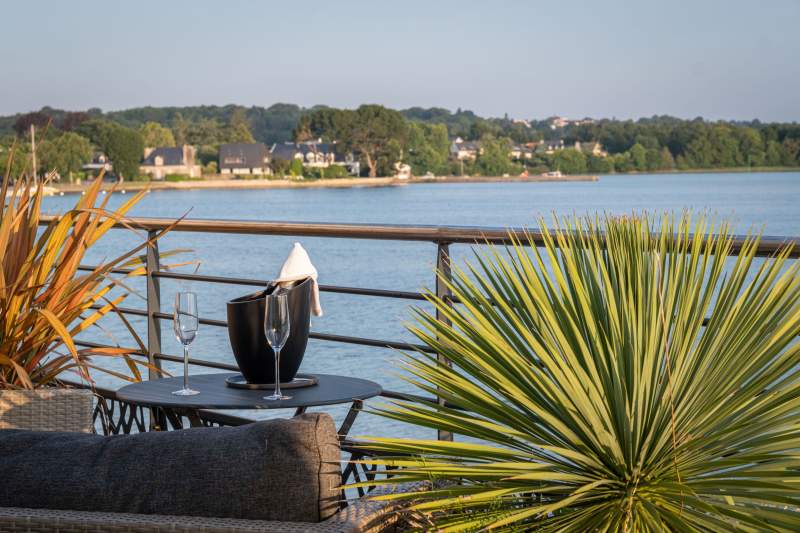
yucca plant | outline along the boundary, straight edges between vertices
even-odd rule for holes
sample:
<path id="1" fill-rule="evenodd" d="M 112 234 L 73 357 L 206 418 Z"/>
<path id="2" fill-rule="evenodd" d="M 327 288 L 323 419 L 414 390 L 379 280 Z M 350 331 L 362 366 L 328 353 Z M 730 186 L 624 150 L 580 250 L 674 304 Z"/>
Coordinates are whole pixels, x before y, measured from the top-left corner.
<path id="1" fill-rule="evenodd" d="M 763 261 L 755 258 L 759 237 L 747 238 L 736 258 L 730 225 L 683 217 L 578 218 L 555 222 L 551 230 L 541 221 L 545 244 L 538 250 L 532 240 L 476 253 L 477 260 L 455 273 L 449 285 L 458 303 L 453 306 L 431 294 L 427 298 L 453 325 L 449 326 L 428 312 L 418 311 L 413 333 L 451 361 L 451 367 L 422 352 L 403 358 L 410 382 L 428 393 L 446 399 L 446 406 L 422 400 L 400 401 L 373 409 L 380 415 L 416 425 L 454 432 L 456 442 L 364 437 L 362 446 L 380 455 L 364 463 L 397 467 L 392 478 L 368 482 L 364 485 L 433 481 L 431 490 L 384 497 L 411 499 L 425 529 L 448 531 L 475 530 L 520 531 L 800 531 L 800 314 L 800 274 L 788 248 Z"/>
<path id="2" fill-rule="evenodd" d="M 79 199 L 75 207 L 44 227 L 40 227 L 44 180 L 36 185 L 29 178 L 21 177 L 11 189 L 5 180 L 0 195 L 0 389 L 32 389 L 50 385 L 69 370 L 80 379 L 91 381 L 90 370 L 95 368 L 127 379 L 140 379 L 137 362 L 126 349 L 113 347 L 105 348 L 78 349 L 74 341 L 76 335 L 95 325 L 102 317 L 114 312 L 129 293 L 122 280 L 111 276 L 112 270 L 119 268 L 132 269 L 131 276 L 144 274 L 139 253 L 154 240 L 145 240 L 143 244 L 111 260 L 105 261 L 90 272 L 78 270 L 87 250 L 117 223 L 125 223 L 125 214 L 143 197 L 144 191 L 134 195 L 115 211 L 106 210 L 109 193 L 98 203 L 103 178 L 98 178 Z M 93 363 L 93 356 L 122 357 L 130 369 L 130 374 L 119 373 Z"/>

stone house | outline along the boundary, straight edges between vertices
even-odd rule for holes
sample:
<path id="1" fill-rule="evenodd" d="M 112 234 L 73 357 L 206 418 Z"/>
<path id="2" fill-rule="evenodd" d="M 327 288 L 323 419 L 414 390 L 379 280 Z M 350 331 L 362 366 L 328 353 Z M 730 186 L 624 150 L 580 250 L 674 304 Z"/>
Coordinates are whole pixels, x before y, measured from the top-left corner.
<path id="1" fill-rule="evenodd" d="M 144 157 L 139 167 L 140 173 L 150 175 L 153 180 L 163 180 L 167 175 L 174 174 L 185 175 L 191 177 L 196 178 L 201 176 L 201 166 L 196 163 L 196 151 L 195 147 L 188 145 L 183 145 L 179 147 L 165 147 L 145 148 Z"/>

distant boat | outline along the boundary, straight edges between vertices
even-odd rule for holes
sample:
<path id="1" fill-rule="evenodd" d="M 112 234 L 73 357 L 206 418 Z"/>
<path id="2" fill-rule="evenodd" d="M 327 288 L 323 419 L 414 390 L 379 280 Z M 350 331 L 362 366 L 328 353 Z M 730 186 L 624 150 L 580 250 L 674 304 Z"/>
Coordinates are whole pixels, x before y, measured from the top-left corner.
<path id="1" fill-rule="evenodd" d="M 548 177 L 563 177 L 563 173 L 559 170 L 555 170 L 557 171 L 552 171 L 546 172 L 541 174 L 541 176 Z"/>

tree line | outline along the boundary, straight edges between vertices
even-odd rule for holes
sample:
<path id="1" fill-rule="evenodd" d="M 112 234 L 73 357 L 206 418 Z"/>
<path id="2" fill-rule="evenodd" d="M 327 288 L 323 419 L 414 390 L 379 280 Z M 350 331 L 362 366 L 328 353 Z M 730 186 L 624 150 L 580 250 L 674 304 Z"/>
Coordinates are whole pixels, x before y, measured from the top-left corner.
<path id="1" fill-rule="evenodd" d="M 76 172 L 95 150 L 105 152 L 124 175 L 135 176 L 143 146 L 173 146 L 186 143 L 198 146 L 198 156 L 206 172 L 215 173 L 219 145 L 228 142 L 280 142 L 318 139 L 335 142 L 339 151 L 357 154 L 369 176 L 392 175 L 397 160 L 410 164 L 413 174 L 496 175 L 559 170 L 567 174 L 726 168 L 793 167 L 800 165 L 800 124 L 780 123 L 692 120 L 661 116 L 625 121 L 609 119 L 582 121 L 553 129 L 551 119 L 519 121 L 508 118 L 483 118 L 468 110 L 451 111 L 441 108 L 412 108 L 399 111 L 376 105 L 364 105 L 356 109 L 339 109 L 322 106 L 304 108 L 291 104 L 276 104 L 267 108 L 234 106 L 148 107 L 109 112 L 93 109 L 82 112 L 70 112 L 46 107 L 36 112 L 0 118 L 0 168 L 14 138 L 24 139 L 31 124 L 49 130 L 38 151 L 40 171 L 56 167 L 62 172 Z M 511 147 L 560 138 L 567 148 L 550 154 L 535 152 L 531 157 L 509 158 Z M 482 143 L 476 160 L 454 161 L 450 154 L 451 140 L 455 137 Z M 609 156 L 591 155 L 570 147 L 576 142 L 600 142 Z M 20 152 L 27 150 L 26 143 L 19 143 Z"/>

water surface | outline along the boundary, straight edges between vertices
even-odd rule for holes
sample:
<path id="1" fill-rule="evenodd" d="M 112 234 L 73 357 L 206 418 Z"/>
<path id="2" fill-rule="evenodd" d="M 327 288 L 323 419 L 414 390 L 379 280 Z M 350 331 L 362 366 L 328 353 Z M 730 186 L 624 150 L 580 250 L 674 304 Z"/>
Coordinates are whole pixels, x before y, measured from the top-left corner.
<path id="1" fill-rule="evenodd" d="M 191 218 L 205 218 L 308 222 L 428 224 L 505 227 L 535 225 L 539 216 L 607 212 L 620 215 L 643 210 L 654 213 L 681 210 L 704 211 L 731 220 L 737 232 L 761 231 L 771 235 L 800 236 L 800 173 L 734 173 L 616 176 L 604 176 L 597 182 L 419 184 L 397 187 L 337 189 L 167 190 L 152 191 L 131 213 L 135 216 L 177 217 L 188 213 Z M 189 248 L 194 251 L 181 257 L 198 261 L 200 274 L 267 279 L 274 277 L 294 241 L 301 241 L 318 268 L 322 284 L 416 291 L 433 285 L 436 246 L 432 244 L 362 240 L 221 235 L 174 232 L 162 240 L 161 249 Z M 395 340 L 412 340 L 403 325 L 410 319 L 409 301 L 325 293 L 321 296 L 325 316 L 311 319 L 314 331 Z M 396 374 L 397 351 L 311 340 L 301 370 L 305 372 L 337 373 L 372 379 L 391 389 L 412 390 Z M 162 280 L 162 299 L 165 311 L 171 311 L 171 300 L 178 289 L 198 292 L 202 316 L 225 319 L 225 301 L 253 291 L 249 288 Z M 226 329 L 209 327 L 202 329 L 192 351 L 199 358 L 233 363 Z M 140 241 L 138 236 L 116 229 L 96 247 L 92 258 L 109 257 Z M 374 417 L 362 416 L 353 433 L 413 435 L 411 429 Z M 113 320 L 105 322 L 105 332 L 93 332 L 94 339 L 114 339 L 121 345 L 134 346 L 127 332 Z M 45 208 L 57 213 L 74 204 L 76 195 L 48 198 Z M 163 324 L 163 352 L 180 354 L 180 347 L 171 335 L 171 324 Z M 470 255 L 470 246 L 455 245 L 451 250 L 457 265 Z M 144 308 L 144 303 L 133 296 L 126 305 Z M 326 409 L 340 420 L 346 409 Z M 146 338 L 143 320 L 136 321 L 140 334 Z M 164 365 L 178 376 L 180 365 Z M 127 197 L 119 195 L 110 205 L 117 205 Z M 116 386 L 116 382 L 104 377 L 102 383 Z M 269 413 L 245 413 L 263 418 Z M 195 367 L 192 372 L 214 371 Z"/>

